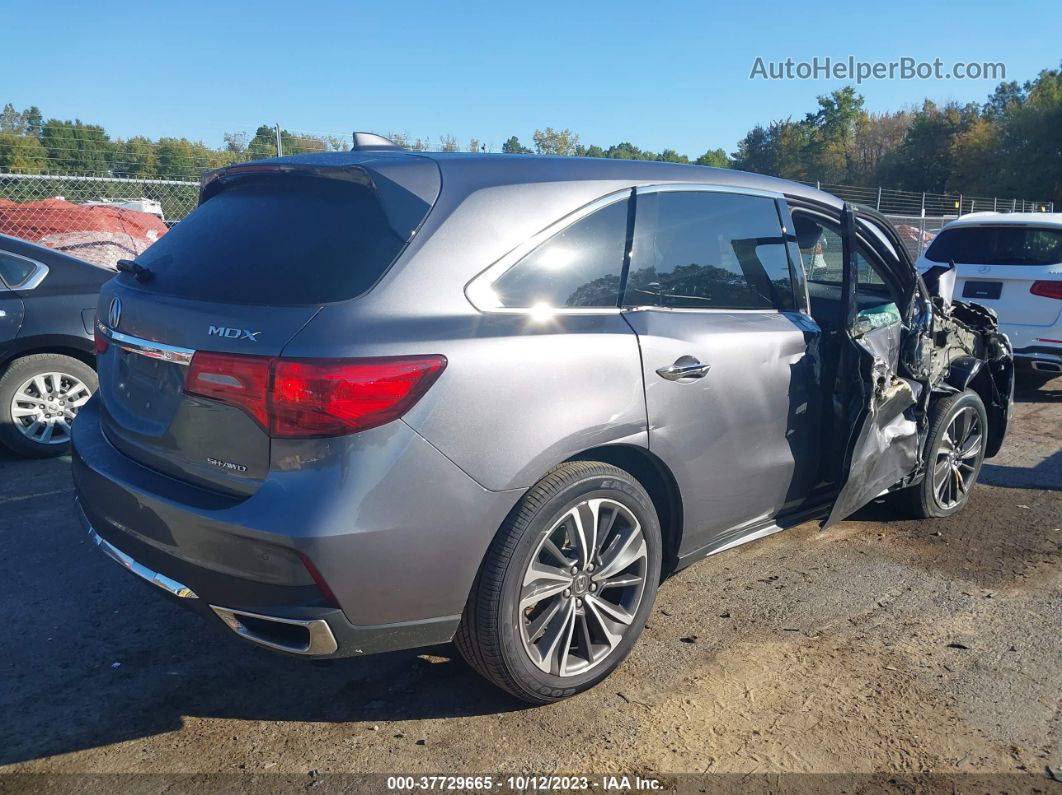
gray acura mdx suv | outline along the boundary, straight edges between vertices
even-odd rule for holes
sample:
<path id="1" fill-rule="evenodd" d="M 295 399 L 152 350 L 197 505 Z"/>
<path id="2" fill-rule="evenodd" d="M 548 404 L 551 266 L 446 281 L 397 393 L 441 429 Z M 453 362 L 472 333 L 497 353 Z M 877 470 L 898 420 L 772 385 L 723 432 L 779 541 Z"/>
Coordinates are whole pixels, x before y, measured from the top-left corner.
<path id="1" fill-rule="evenodd" d="M 989 312 L 971 304 L 943 302 L 916 272 L 893 228 L 881 217 L 799 184 L 730 170 L 604 159 L 413 153 L 360 134 L 353 151 L 282 158 L 223 168 L 204 177 L 198 208 L 102 289 L 96 326 L 100 390 L 74 424 L 74 476 L 80 515 L 94 543 L 132 572 L 252 643 L 300 656 L 338 657 L 454 641 L 467 661 L 491 681 L 530 703 L 554 701 L 594 686 L 621 662 L 641 633 L 662 577 L 695 560 L 815 517 L 832 524 L 888 490 L 923 517 L 960 511 L 985 457 L 998 451 L 1008 424 L 1013 376 L 1010 346 Z"/>

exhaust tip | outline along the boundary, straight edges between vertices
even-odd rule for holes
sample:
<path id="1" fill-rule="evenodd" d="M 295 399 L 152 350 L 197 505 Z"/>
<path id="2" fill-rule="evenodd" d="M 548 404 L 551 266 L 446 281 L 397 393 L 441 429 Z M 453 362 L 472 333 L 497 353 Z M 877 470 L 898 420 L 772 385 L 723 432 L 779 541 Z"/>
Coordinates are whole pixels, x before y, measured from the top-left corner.
<path id="1" fill-rule="evenodd" d="M 317 656 L 333 654 L 337 651 L 338 645 L 328 623 L 322 619 L 289 619 L 210 605 L 213 611 L 229 629 L 244 639 L 271 649 L 297 655 Z"/>
<path id="2" fill-rule="evenodd" d="M 1032 369 L 1037 371 L 1044 372 L 1058 373 L 1062 374 L 1062 364 L 1052 362 L 1033 360 L 1031 364 Z"/>

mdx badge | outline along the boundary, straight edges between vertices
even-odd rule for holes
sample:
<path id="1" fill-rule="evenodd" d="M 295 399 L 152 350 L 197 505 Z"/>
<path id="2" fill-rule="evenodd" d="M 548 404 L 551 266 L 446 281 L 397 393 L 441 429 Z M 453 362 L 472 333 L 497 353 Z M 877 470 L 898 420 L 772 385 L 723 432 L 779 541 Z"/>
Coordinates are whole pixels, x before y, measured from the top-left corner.
<path id="1" fill-rule="evenodd" d="M 110 303 L 108 315 L 108 320 L 109 326 L 113 329 L 117 329 L 121 318 L 122 309 L 121 300 L 115 296 Z"/>
<path id="2" fill-rule="evenodd" d="M 208 335 L 213 335 L 231 339 L 248 340 L 258 342 L 257 337 L 262 331 L 252 331 L 240 328 L 209 325 Z"/>

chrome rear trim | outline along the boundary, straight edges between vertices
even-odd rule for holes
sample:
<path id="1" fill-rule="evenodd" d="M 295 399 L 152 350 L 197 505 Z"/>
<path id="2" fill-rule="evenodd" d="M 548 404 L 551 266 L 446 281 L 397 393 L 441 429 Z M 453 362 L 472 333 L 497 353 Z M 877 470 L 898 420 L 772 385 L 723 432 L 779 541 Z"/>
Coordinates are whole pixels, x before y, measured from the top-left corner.
<path id="1" fill-rule="evenodd" d="M 337 651 L 338 645 L 328 623 L 321 619 L 306 620 L 283 618 L 211 605 L 210 607 L 233 632 L 247 640 L 272 649 L 293 654 L 306 655 L 327 655 Z M 264 637 L 239 620 L 241 616 L 285 625 L 303 627 L 309 632 L 307 644 L 297 645 L 278 642 Z"/>
<path id="2" fill-rule="evenodd" d="M 1031 366 L 1034 370 L 1043 372 L 1062 373 L 1062 363 L 1045 359 L 1038 359 L 1031 359 Z"/>
<path id="3" fill-rule="evenodd" d="M 144 339 L 125 334 L 109 328 L 97 321 L 97 327 L 110 343 L 116 345 L 126 351 L 151 358 L 175 363 L 186 366 L 190 364 L 195 351 L 191 349 L 184 348 Z"/>
<path id="4" fill-rule="evenodd" d="M 198 598 L 194 591 L 181 583 L 149 568 L 139 563 L 134 559 L 103 538 L 90 526 L 88 531 L 90 539 L 96 544 L 98 548 L 115 561 L 136 575 L 156 586 L 179 598 L 196 599 Z"/>

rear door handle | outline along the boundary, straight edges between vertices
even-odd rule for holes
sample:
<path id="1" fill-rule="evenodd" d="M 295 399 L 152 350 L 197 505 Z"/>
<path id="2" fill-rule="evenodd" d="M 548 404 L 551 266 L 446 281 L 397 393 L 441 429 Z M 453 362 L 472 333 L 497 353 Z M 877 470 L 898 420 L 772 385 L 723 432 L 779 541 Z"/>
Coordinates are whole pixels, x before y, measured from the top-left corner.
<path id="1" fill-rule="evenodd" d="M 703 364 L 693 356 L 682 356 L 671 365 L 657 369 L 656 373 L 664 379 L 675 381 L 686 379 L 701 379 L 710 371 L 710 364 Z"/>

